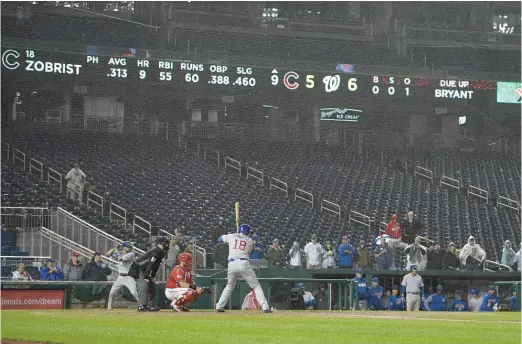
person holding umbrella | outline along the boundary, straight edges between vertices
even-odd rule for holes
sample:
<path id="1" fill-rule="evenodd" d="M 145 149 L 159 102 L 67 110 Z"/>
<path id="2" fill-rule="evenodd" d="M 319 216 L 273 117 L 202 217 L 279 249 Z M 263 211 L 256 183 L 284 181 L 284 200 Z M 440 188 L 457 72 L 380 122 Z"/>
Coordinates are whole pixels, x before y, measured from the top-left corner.
<path id="1" fill-rule="evenodd" d="M 374 251 L 374 253 L 376 260 L 376 270 L 393 270 L 394 258 L 395 254 L 394 250 L 389 247 L 387 243 L 389 242 L 390 236 L 385 234 L 376 238 L 375 242 L 377 246 Z"/>

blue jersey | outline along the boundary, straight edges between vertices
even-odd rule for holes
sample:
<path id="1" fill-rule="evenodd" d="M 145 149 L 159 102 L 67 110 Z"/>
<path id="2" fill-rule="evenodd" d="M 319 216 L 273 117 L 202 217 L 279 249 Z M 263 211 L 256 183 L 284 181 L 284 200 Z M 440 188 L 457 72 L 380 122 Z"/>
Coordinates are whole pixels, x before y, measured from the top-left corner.
<path id="1" fill-rule="evenodd" d="M 256 242 L 253 249 L 249 256 L 249 259 L 263 259 L 264 251 L 264 247 L 262 243 L 260 242 Z"/>
<path id="2" fill-rule="evenodd" d="M 359 299 L 360 300 L 366 300 L 368 295 L 368 291 L 367 280 L 364 278 L 360 277 L 356 277 L 353 281 L 357 283 L 357 286 L 356 286 Z"/>
<path id="3" fill-rule="evenodd" d="M 403 311 L 404 309 L 404 304 L 401 296 L 397 296 L 390 295 L 387 299 L 387 307 L 389 311 Z"/>
<path id="4" fill-rule="evenodd" d="M 446 311 L 447 307 L 447 299 L 445 295 L 437 293 L 435 293 L 427 297 L 424 302 L 425 308 L 429 311 Z"/>
<path id="5" fill-rule="evenodd" d="M 450 311 L 463 311 L 468 312 L 469 310 L 469 306 L 467 301 L 465 300 L 454 299 L 450 305 L 449 310 Z"/>
<path id="6" fill-rule="evenodd" d="M 509 307 L 510 311 L 518 311 L 518 305 L 516 296 L 512 296 L 509 300 Z"/>
<path id="7" fill-rule="evenodd" d="M 480 307 L 480 311 L 486 311 L 484 312 L 493 311 L 493 309 L 494 305 L 499 303 L 499 299 L 496 293 L 492 295 L 488 293 L 483 297 L 482 303 Z"/>
<path id="8" fill-rule="evenodd" d="M 376 287 L 372 286 L 369 289 L 369 295 L 366 303 L 367 307 L 367 309 L 379 310 L 383 310 L 383 302 L 384 288 L 381 286 Z"/>

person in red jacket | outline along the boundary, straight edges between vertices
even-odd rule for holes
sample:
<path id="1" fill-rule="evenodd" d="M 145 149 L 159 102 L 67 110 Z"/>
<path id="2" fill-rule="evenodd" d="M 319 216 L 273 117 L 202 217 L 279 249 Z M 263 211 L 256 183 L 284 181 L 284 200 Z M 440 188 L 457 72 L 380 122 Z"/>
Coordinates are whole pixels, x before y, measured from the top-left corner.
<path id="1" fill-rule="evenodd" d="M 406 245 L 401 241 L 402 232 L 400 223 L 397 220 L 397 215 L 393 213 L 391 221 L 388 223 L 386 227 L 385 234 L 389 235 L 390 237 L 388 244 L 391 248 L 402 247 L 406 247 Z"/>
<path id="2" fill-rule="evenodd" d="M 190 310 L 186 306 L 190 303 L 198 299 L 206 290 L 194 284 L 191 272 L 192 259 L 192 255 L 188 253 L 183 253 L 178 256 L 179 264 L 174 267 L 167 280 L 165 294 L 166 298 L 172 301 L 170 305 L 171 309 L 178 312 L 185 312 Z"/>

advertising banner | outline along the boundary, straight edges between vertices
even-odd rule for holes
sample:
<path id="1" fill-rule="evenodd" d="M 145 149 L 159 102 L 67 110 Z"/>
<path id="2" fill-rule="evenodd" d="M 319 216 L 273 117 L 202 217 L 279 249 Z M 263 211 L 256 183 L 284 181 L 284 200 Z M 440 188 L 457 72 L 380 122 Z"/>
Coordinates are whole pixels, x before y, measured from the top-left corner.
<path id="1" fill-rule="evenodd" d="M 64 290 L 33 290 L 30 289 L 26 290 L 1 290 L 1 309 L 4 310 L 41 309 L 64 309 L 64 298 L 65 294 Z"/>
<path id="2" fill-rule="evenodd" d="M 515 103 L 520 104 L 522 97 L 522 83 L 518 82 L 497 82 L 497 103 Z"/>

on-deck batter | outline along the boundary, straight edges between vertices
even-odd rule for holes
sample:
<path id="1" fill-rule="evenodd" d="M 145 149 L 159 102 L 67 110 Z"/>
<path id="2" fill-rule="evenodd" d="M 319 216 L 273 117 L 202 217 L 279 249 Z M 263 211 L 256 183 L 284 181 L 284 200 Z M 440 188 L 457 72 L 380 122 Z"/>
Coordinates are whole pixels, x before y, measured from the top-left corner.
<path id="1" fill-rule="evenodd" d="M 224 290 L 216 306 L 216 312 L 224 312 L 224 308 L 239 278 L 243 278 L 255 292 L 258 301 L 265 313 L 271 313 L 263 291 L 259 282 L 249 262 L 248 258 L 253 246 L 253 240 L 247 236 L 250 231 L 250 225 L 242 224 L 239 229 L 239 233 L 223 235 L 222 240 L 229 245 L 229 253 L 228 258 L 229 262 L 228 267 L 227 285 Z"/>
<path id="2" fill-rule="evenodd" d="M 131 266 L 135 258 L 135 254 L 132 250 L 132 245 L 128 242 L 122 243 L 123 251 L 117 251 L 117 248 L 111 249 L 108 253 L 107 251 L 107 256 L 116 258 L 118 261 L 118 271 L 119 275 L 112 287 L 109 294 L 108 303 L 108 310 L 112 310 L 112 304 L 114 296 L 118 293 L 124 285 L 134 297 L 138 301 L 138 295 L 137 291 L 136 280 L 132 277 L 128 275 Z"/>

